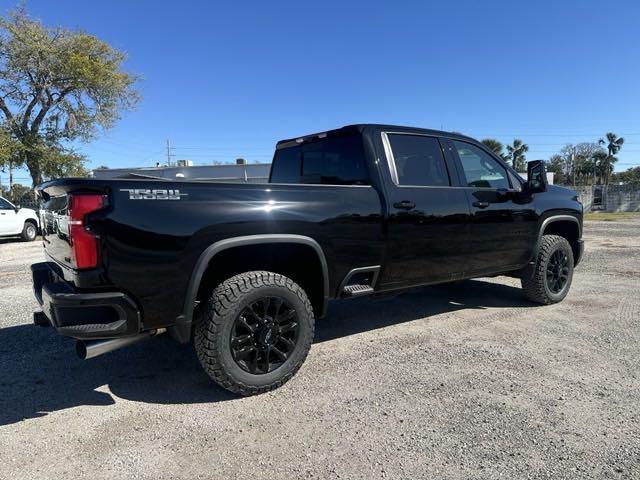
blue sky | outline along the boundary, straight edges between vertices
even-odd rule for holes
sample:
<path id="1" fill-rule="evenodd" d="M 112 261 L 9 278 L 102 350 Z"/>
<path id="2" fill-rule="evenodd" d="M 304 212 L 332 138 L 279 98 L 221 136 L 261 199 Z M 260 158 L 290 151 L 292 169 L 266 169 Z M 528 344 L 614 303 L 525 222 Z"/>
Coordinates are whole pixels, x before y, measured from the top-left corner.
<path id="1" fill-rule="evenodd" d="M 174 147 L 174 159 L 188 158 L 197 163 L 232 160 L 240 155 L 250 161 L 270 161 L 273 144 L 279 139 L 359 122 L 392 123 L 459 131 L 479 138 L 490 136 L 509 143 L 516 135 L 530 145 L 529 159 L 547 158 L 568 142 L 595 141 L 610 130 L 626 138 L 618 170 L 640 163 L 640 2 L 551 1 L 373 2 L 290 2 L 128 1 L 26 0 L 27 11 L 47 24 L 86 30 L 129 54 L 124 68 L 142 78 L 138 86 L 143 98 L 136 110 L 125 113 L 115 128 L 80 148 L 89 158 L 89 166 L 124 167 L 150 165 L 166 160 L 166 138 Z M 4 14 L 17 3 L 0 2 Z"/>

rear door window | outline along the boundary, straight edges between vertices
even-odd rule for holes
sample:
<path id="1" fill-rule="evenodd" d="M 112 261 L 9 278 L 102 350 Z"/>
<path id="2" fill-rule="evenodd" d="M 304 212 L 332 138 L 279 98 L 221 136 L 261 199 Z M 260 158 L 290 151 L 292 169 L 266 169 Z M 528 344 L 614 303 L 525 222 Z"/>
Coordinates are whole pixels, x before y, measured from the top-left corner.
<path id="1" fill-rule="evenodd" d="M 392 173 L 398 185 L 429 186 L 450 186 L 450 180 L 440 144 L 437 138 L 428 136 L 399 134 L 387 134 L 393 157 Z"/>

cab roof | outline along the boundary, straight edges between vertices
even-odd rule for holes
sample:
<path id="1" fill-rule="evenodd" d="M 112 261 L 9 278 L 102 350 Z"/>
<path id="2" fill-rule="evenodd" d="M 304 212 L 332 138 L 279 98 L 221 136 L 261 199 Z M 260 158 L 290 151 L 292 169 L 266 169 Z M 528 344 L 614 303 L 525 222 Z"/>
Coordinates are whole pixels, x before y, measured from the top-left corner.
<path id="1" fill-rule="evenodd" d="M 325 131 L 277 141 L 276 148 L 281 148 L 295 145 L 330 136 L 342 135 L 353 132 L 362 132 L 366 130 L 383 131 L 392 131 L 412 133 L 417 133 L 450 137 L 477 143 L 476 139 L 454 132 L 397 125 L 364 123 L 362 124 L 353 124 L 344 126 L 340 128 Z"/>

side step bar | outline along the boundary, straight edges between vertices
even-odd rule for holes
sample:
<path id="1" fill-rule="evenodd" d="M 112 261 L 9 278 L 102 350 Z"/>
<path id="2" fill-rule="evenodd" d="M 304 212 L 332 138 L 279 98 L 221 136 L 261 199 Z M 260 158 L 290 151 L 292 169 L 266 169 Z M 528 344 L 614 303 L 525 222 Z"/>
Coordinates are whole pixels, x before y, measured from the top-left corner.
<path id="1" fill-rule="evenodd" d="M 339 290 L 340 297 L 345 298 L 350 298 L 367 295 L 373 293 L 376 284 L 380 269 L 380 264 L 371 266 L 355 268 L 349 271 L 341 283 Z"/>
<path id="2" fill-rule="evenodd" d="M 349 298 L 369 294 L 374 292 L 374 289 L 369 285 L 364 285 L 355 284 L 349 285 L 344 287 L 342 293 L 343 296 Z"/>

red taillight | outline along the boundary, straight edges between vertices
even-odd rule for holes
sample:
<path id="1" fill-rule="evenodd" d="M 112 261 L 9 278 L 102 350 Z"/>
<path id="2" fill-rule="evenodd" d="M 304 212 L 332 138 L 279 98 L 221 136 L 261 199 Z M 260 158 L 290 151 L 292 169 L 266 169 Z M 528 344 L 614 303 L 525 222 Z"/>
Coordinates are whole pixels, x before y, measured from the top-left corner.
<path id="1" fill-rule="evenodd" d="M 97 266 L 97 244 L 95 236 L 85 227 L 85 217 L 87 214 L 102 208 L 106 205 L 106 196 L 99 194 L 70 194 L 68 198 L 69 233 L 72 252 L 72 260 L 75 268 L 80 269 L 92 268 Z"/>

